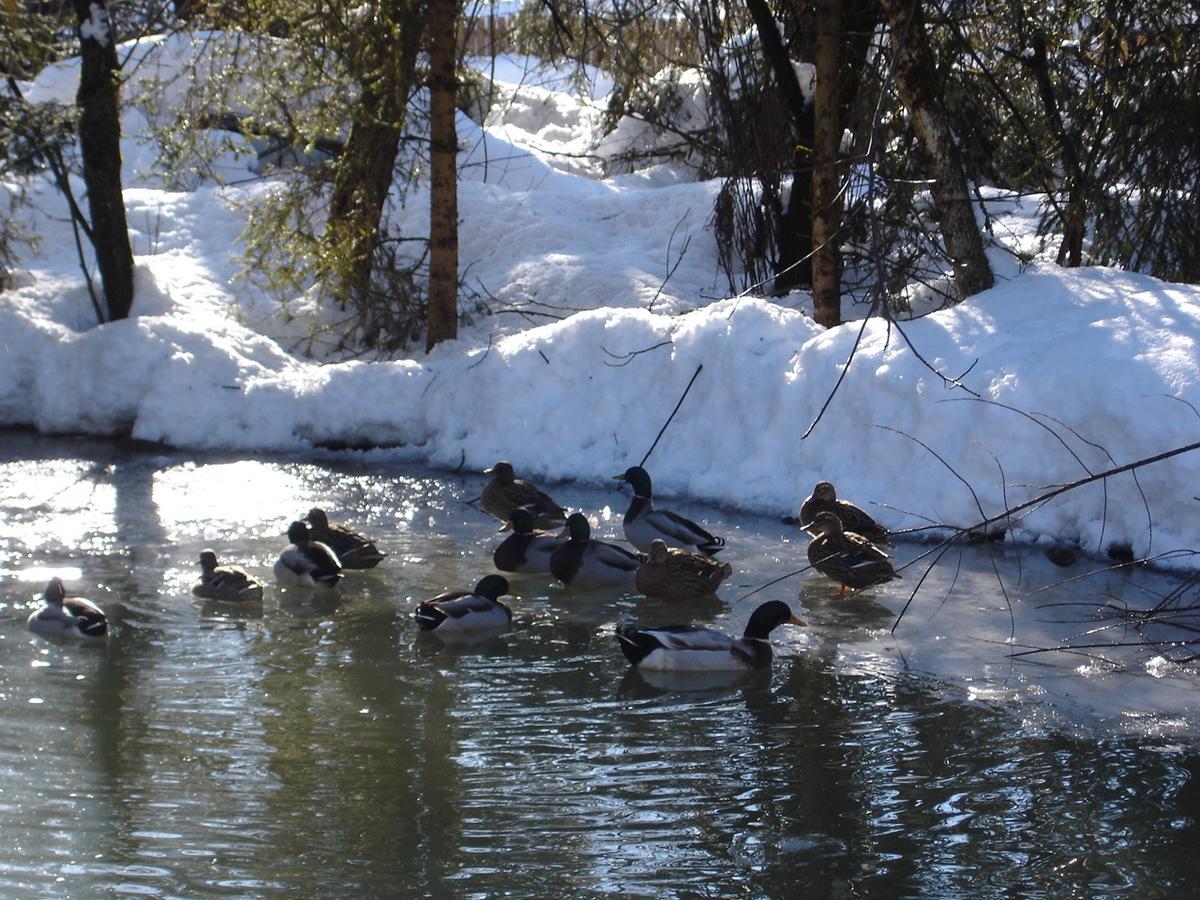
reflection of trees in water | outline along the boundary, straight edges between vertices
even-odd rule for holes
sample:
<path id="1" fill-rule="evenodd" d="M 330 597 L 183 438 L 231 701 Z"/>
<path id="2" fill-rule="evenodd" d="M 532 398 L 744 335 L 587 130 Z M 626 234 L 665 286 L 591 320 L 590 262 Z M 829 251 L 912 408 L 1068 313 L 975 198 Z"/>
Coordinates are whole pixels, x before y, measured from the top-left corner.
<path id="1" fill-rule="evenodd" d="M 1097 884 L 1126 885 L 1144 880 L 1146 872 L 1178 870 L 1168 843 L 1135 838 L 1120 851 L 1119 823 L 1111 839 L 1097 836 L 1116 822 L 1145 822 L 1160 816 L 1171 785 L 1164 775 L 1172 761 L 1135 738 L 1109 743 L 1026 727 L 1009 709 L 965 702 L 941 685 L 912 673 L 861 670 L 813 653 L 780 662 L 774 690 L 747 691 L 746 707 L 765 730 L 747 738 L 755 815 L 747 818 L 748 830 L 773 841 L 780 851 L 764 860 L 752 883 L 767 896 L 949 896 L 997 892 L 1090 894 Z"/>
<path id="2" fill-rule="evenodd" d="M 147 786 L 158 766 L 154 735 L 161 710 L 156 701 L 161 688 L 156 669 L 164 653 L 160 641 L 144 627 L 148 607 L 158 605 L 164 577 L 162 547 L 166 538 L 152 494 L 156 463 L 142 455 L 105 443 L 88 445 L 97 462 L 89 471 L 113 485 L 113 552 L 104 556 L 84 555 L 80 562 L 86 584 L 104 583 L 108 593 L 100 600 L 110 619 L 110 637 L 105 647 L 96 649 L 101 657 L 93 675 L 82 682 L 81 718 L 89 726 L 94 756 L 91 784 L 110 809 L 103 819 L 112 825 L 101 830 L 109 845 L 96 851 L 106 864 L 145 863 L 141 841 L 135 833 L 162 814 L 150 812 L 144 805 L 156 799 Z"/>
<path id="3" fill-rule="evenodd" d="M 312 629 L 291 628 L 253 646 L 262 675 L 258 688 L 263 702 L 262 725 L 270 754 L 267 765 L 278 787 L 268 795 L 265 822 L 274 831 L 266 843 L 272 850 L 271 869 L 284 884 L 330 890 L 385 888 L 402 892 L 406 886 L 442 884 L 446 865 L 454 865 L 461 839 L 457 768 L 452 759 L 456 730 L 451 716 L 456 700 L 436 667 L 412 668 L 404 649 L 397 649 L 392 608 L 357 609 L 354 617 L 341 616 Z"/>

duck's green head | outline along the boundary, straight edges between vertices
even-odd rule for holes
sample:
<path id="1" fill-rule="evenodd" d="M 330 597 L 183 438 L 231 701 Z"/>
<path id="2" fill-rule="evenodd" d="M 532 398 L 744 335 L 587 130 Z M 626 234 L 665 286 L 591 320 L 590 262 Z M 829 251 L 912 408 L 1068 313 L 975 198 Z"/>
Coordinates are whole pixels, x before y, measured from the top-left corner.
<path id="1" fill-rule="evenodd" d="M 514 509 L 510 516 L 510 523 L 515 533 L 520 534 L 530 534 L 534 529 L 534 515 L 529 507 L 524 506 Z"/>
<path id="2" fill-rule="evenodd" d="M 315 528 L 323 529 L 328 527 L 328 520 L 327 515 L 323 509 L 313 507 L 309 511 L 304 520 Z"/>
<path id="3" fill-rule="evenodd" d="M 52 577 L 49 582 L 44 592 L 44 598 L 49 602 L 61 605 L 66 597 L 65 587 L 62 581 L 59 577 Z"/>
<path id="4" fill-rule="evenodd" d="M 307 526 L 304 521 L 298 520 L 291 523 L 286 534 L 288 538 L 293 544 L 300 545 L 309 541 L 309 531 Z"/>
<path id="5" fill-rule="evenodd" d="M 492 600 L 496 600 L 509 592 L 509 583 L 504 577 L 497 575 L 488 575 L 479 581 L 475 587 L 473 593 L 478 596 L 486 597 Z"/>
<path id="6" fill-rule="evenodd" d="M 511 484 L 515 481 L 515 476 L 512 464 L 507 461 L 497 461 L 491 468 L 484 470 L 484 474 L 491 474 L 499 484 Z"/>
<path id="7" fill-rule="evenodd" d="M 651 497 L 651 480 L 647 471 L 640 466 L 631 466 L 624 473 L 614 476 L 614 479 L 628 483 L 633 487 L 635 495 L 645 497 Z"/>
<path id="8" fill-rule="evenodd" d="M 804 625 L 808 624 L 795 616 L 788 605 L 782 601 L 774 600 L 760 605 L 751 616 L 744 632 L 746 637 L 755 638 L 766 638 L 775 627 L 785 624 Z"/>
<path id="9" fill-rule="evenodd" d="M 210 549 L 206 549 L 201 552 L 199 559 L 200 564 L 204 573 L 210 573 L 217 567 L 218 561 L 215 552 Z"/>
<path id="10" fill-rule="evenodd" d="M 573 513 L 567 518 L 566 527 L 571 541 L 588 541 L 590 538 L 590 525 L 585 515 L 581 513 Z"/>

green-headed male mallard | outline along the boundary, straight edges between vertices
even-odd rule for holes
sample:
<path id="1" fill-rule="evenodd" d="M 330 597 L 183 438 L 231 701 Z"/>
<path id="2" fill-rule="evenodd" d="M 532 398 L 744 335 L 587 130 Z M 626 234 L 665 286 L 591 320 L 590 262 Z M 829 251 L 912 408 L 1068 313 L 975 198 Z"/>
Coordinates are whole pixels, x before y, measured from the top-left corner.
<path id="1" fill-rule="evenodd" d="M 654 539 L 651 543 L 647 559 L 637 571 L 635 578 L 637 588 L 645 595 L 673 601 L 682 601 L 714 594 L 722 581 L 733 573 L 730 563 L 721 563 L 705 555 L 667 546 L 661 539 Z"/>
<path id="2" fill-rule="evenodd" d="M 201 577 L 192 588 L 193 595 L 206 599 L 234 603 L 252 603 L 261 602 L 263 595 L 263 586 L 238 566 L 228 565 L 218 565 L 218 560 L 214 550 L 206 549 L 200 553 Z"/>
<path id="3" fill-rule="evenodd" d="M 551 571 L 555 577 L 566 585 L 585 588 L 620 585 L 632 585 L 637 571 L 645 557 L 612 544 L 590 538 L 590 523 L 582 513 L 574 513 L 567 520 L 569 539 L 561 544 L 551 555 L 550 564 Z"/>
<path id="4" fill-rule="evenodd" d="M 81 597 L 67 597 L 64 584 L 60 578 L 54 576 L 49 582 L 43 593 L 43 605 L 30 614 L 27 620 L 27 626 L 30 631 L 44 637 L 56 639 L 91 639 L 104 638 L 108 632 L 107 618 L 102 610 L 89 600 Z"/>
<path id="5" fill-rule="evenodd" d="M 503 630 L 509 627 L 512 619 L 511 609 L 498 599 L 509 592 L 509 585 L 506 579 L 498 575 L 487 575 L 479 581 L 472 592 L 447 592 L 420 603 L 413 614 L 421 630 L 436 632 L 440 634 L 484 632 Z"/>
<path id="6" fill-rule="evenodd" d="M 323 543 L 330 547 L 337 555 L 342 568 L 361 570 L 375 568 L 387 555 L 380 551 L 372 541 L 347 527 L 329 522 L 326 512 L 319 508 L 312 508 L 304 519 L 308 523 L 310 540 Z"/>
<path id="7" fill-rule="evenodd" d="M 831 512 L 839 518 L 845 531 L 861 535 L 874 543 L 886 546 L 890 545 L 888 531 L 866 512 L 851 502 L 839 499 L 834 484 L 828 481 L 823 480 L 816 483 L 811 494 L 800 506 L 800 527 L 807 530 L 817 514 L 821 512 Z"/>
<path id="8" fill-rule="evenodd" d="M 563 535 L 534 529 L 534 515 L 528 507 L 520 507 L 512 512 L 511 521 L 513 532 L 493 551 L 493 560 L 497 569 L 508 572 L 533 573 L 551 573 L 550 559 L 554 551 L 560 546 L 564 539 Z"/>
<path id="9" fill-rule="evenodd" d="M 341 565 L 336 554 L 328 545 L 310 539 L 308 529 L 304 521 L 294 521 L 289 527 L 287 534 L 290 544 L 280 555 L 273 567 L 274 577 L 283 583 L 301 587 L 314 587 L 333 588 L 341 578 Z"/>
<path id="10" fill-rule="evenodd" d="M 640 551 L 648 552 L 654 539 L 660 539 L 668 546 L 714 555 L 724 547 L 724 538 L 714 536 L 696 523 L 672 511 L 653 508 L 651 479 L 646 470 L 639 466 L 633 466 L 613 479 L 630 484 L 634 491 L 634 496 L 623 520 L 624 531 L 628 541 Z"/>
<path id="11" fill-rule="evenodd" d="M 847 588 L 859 589 L 887 582 L 900 577 L 895 572 L 888 556 L 864 536 L 844 530 L 841 520 L 833 512 L 818 512 L 806 529 L 813 535 L 806 551 L 810 564 L 818 571 L 842 585 L 839 596 L 844 594 Z"/>
<path id="12" fill-rule="evenodd" d="M 483 473 L 492 475 L 492 479 L 485 484 L 481 492 L 481 503 L 485 511 L 508 525 L 514 510 L 520 507 L 529 507 L 534 517 L 534 528 L 552 530 L 562 528 L 567 518 L 566 510 L 558 504 L 547 494 L 529 482 L 516 478 L 511 462 L 499 461 Z"/>
<path id="13" fill-rule="evenodd" d="M 770 666 L 773 654 L 768 635 L 778 626 L 784 624 L 804 625 L 782 601 L 774 600 L 760 605 L 751 616 L 741 638 L 735 638 L 708 628 L 693 626 L 674 626 L 640 629 L 631 624 L 619 625 L 616 630 L 617 639 L 624 654 L 631 664 L 644 669 L 681 672 L 687 671 L 702 672 L 761 669 Z"/>

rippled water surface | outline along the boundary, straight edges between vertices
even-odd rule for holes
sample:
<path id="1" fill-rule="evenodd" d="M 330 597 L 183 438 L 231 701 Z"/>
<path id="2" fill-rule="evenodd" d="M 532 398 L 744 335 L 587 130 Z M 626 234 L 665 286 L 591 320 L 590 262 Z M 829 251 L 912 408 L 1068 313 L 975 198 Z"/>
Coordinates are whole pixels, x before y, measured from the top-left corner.
<path id="1" fill-rule="evenodd" d="M 683 609 L 616 592 L 569 594 L 544 577 L 514 576 L 516 623 L 507 635 L 463 646 L 418 634 L 409 614 L 419 599 L 488 574 L 496 524 L 470 506 L 484 479 L 347 456 L 318 460 L 200 457 L 0 432 L 0 897 L 123 894 L 538 896 L 848 896 L 1177 895 L 1197 884 L 1197 679 L 1143 653 L 1112 667 L 1062 653 L 1014 661 L 1009 641 L 1037 643 L 1088 629 L 1042 599 L 1096 600 L 1156 590 L 1156 575 L 1107 574 L 1032 594 L 1064 576 L 1036 554 L 1008 549 L 942 564 L 926 582 L 895 637 L 888 632 L 918 576 L 842 602 L 826 581 L 807 573 L 737 605 L 737 596 L 803 564 L 803 541 L 795 530 L 766 518 L 731 515 L 674 498 L 669 502 L 725 534 L 736 573 L 718 601 Z M 611 635 L 618 620 L 697 620 L 737 632 L 759 599 L 798 599 L 811 628 L 778 630 L 772 672 L 694 692 L 630 672 Z M 287 523 L 315 504 L 373 536 L 391 555 L 376 572 L 352 574 L 332 596 L 276 587 L 269 574 Z M 28 634 L 23 620 L 52 574 L 109 610 L 114 633 L 102 647 L 59 646 Z M 239 613 L 202 606 L 190 594 L 199 551 L 208 545 L 269 583 L 264 604 Z M 626 496 L 572 485 L 548 485 L 561 503 L 590 512 L 600 536 L 616 537 Z M 925 548 L 899 547 L 901 561 Z"/>

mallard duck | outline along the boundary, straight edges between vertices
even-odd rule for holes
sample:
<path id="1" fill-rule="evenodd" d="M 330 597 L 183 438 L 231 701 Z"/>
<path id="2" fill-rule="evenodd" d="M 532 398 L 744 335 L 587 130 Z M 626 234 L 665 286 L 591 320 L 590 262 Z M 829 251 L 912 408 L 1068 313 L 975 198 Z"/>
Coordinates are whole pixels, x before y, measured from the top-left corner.
<path id="1" fill-rule="evenodd" d="M 201 552 L 199 560 L 202 571 L 201 578 L 192 588 L 192 592 L 195 596 L 210 600 L 239 603 L 252 603 L 261 602 L 263 595 L 263 586 L 239 567 L 231 565 L 219 566 L 217 556 L 213 550 L 207 548 Z"/>
<path id="2" fill-rule="evenodd" d="M 770 632 L 781 624 L 806 624 L 795 616 L 785 602 L 775 600 L 767 602 L 758 607 L 751 616 L 740 639 L 707 628 L 695 626 L 674 626 L 640 629 L 632 624 L 618 625 L 616 635 L 624 654 L 631 664 L 646 669 L 665 671 L 720 671 L 761 669 L 770 665 L 773 655 L 769 639 Z"/>
<path id="3" fill-rule="evenodd" d="M 597 587 L 628 584 L 632 586 L 637 570 L 645 558 L 639 554 L 633 553 L 619 546 L 590 538 L 590 526 L 586 517 L 580 513 L 574 513 L 567 520 L 568 539 L 555 549 L 550 558 L 550 569 L 554 576 L 566 585 L 577 587 Z"/>
<path id="4" fill-rule="evenodd" d="M 380 551 L 373 542 L 354 531 L 342 525 L 330 524 L 326 512 L 319 508 L 312 508 L 304 519 L 308 523 L 310 540 L 321 542 L 330 547 L 337 555 L 342 568 L 361 570 L 375 568 L 387 555 Z"/>
<path id="5" fill-rule="evenodd" d="M 818 512 L 807 529 L 813 536 L 807 548 L 807 554 L 811 565 L 818 571 L 841 584 L 838 596 L 842 596 L 847 588 L 859 589 L 883 583 L 900 577 L 895 572 L 888 556 L 864 536 L 844 529 L 841 521 L 833 512 Z"/>
<path id="6" fill-rule="evenodd" d="M 512 512 L 511 521 L 513 532 L 493 551 L 493 560 L 497 569 L 508 572 L 535 573 L 551 573 L 550 560 L 553 553 L 564 541 L 563 535 L 534 529 L 534 515 L 528 507 L 520 507 Z"/>
<path id="7" fill-rule="evenodd" d="M 631 484 L 635 494 L 623 520 L 625 536 L 640 551 L 647 552 L 653 540 L 661 538 L 667 546 L 696 551 L 711 556 L 720 551 L 725 545 L 724 538 L 716 537 L 694 522 L 669 510 L 655 510 L 652 504 L 652 489 L 650 475 L 641 466 L 633 466 L 613 479 Z"/>
<path id="8" fill-rule="evenodd" d="M 721 563 L 707 556 L 676 548 L 670 548 L 660 539 L 655 539 L 651 543 L 647 559 L 636 572 L 635 581 L 638 590 L 648 596 L 674 601 L 688 600 L 715 593 L 721 582 L 732 574 L 732 566 L 728 563 Z"/>
<path id="9" fill-rule="evenodd" d="M 840 519 L 845 530 L 865 537 L 873 543 L 890 546 L 888 530 L 881 525 L 862 509 L 849 501 L 838 499 L 835 487 L 831 482 L 823 480 L 816 483 L 811 494 L 802 504 L 800 510 L 800 527 L 807 530 L 817 514 L 821 512 L 832 512 Z"/>
<path id="10" fill-rule="evenodd" d="M 294 521 L 289 527 L 287 536 L 291 543 L 280 555 L 273 567 L 274 577 L 283 583 L 303 587 L 334 587 L 341 578 L 341 564 L 336 554 L 328 545 L 310 539 L 308 529 L 304 521 Z"/>
<path id="11" fill-rule="evenodd" d="M 29 630 L 44 637 L 58 639 L 93 639 L 106 637 L 108 630 L 108 621 L 103 611 L 91 601 L 81 597 L 67 598 L 64 584 L 60 578 L 52 577 L 43 593 L 43 605 L 29 615 L 27 622 Z"/>
<path id="12" fill-rule="evenodd" d="M 507 528 L 513 511 L 520 507 L 529 507 L 534 517 L 534 528 L 550 530 L 562 528 L 567 518 L 567 512 L 549 496 L 531 483 L 515 477 L 512 465 L 506 461 L 498 461 L 494 466 L 484 471 L 484 474 L 492 474 L 492 479 L 482 488 L 481 501 L 484 510 L 503 522 Z"/>
<path id="13" fill-rule="evenodd" d="M 444 593 L 419 604 L 413 615 L 422 630 L 443 633 L 463 633 L 504 629 L 511 624 L 512 610 L 498 599 L 509 592 L 509 584 L 503 576 L 489 575 L 479 581 L 472 592 L 452 592 Z"/>

